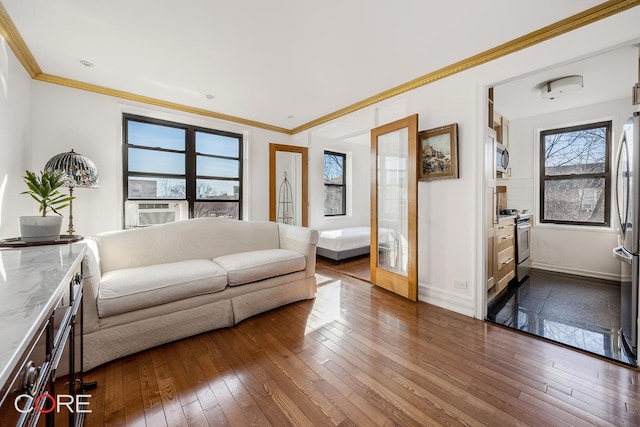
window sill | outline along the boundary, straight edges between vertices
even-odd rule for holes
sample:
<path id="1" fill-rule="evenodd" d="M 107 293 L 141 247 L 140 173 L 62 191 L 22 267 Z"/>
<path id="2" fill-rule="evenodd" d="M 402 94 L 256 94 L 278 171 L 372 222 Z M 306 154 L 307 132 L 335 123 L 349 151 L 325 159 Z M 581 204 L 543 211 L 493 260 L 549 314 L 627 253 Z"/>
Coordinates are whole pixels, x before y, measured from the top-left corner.
<path id="1" fill-rule="evenodd" d="M 568 231 L 583 232 L 592 232 L 613 233 L 617 233 L 617 227 L 615 228 L 611 226 L 605 227 L 596 226 L 576 225 L 556 224 L 544 223 L 536 222 L 534 226 L 541 229 L 551 229 Z"/>

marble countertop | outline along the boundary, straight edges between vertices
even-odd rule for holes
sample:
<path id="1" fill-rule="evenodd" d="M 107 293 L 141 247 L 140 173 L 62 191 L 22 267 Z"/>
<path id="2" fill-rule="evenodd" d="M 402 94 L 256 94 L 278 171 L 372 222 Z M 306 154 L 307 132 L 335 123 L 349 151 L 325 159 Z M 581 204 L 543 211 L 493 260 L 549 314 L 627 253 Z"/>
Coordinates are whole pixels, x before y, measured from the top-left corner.
<path id="1" fill-rule="evenodd" d="M 72 278 L 72 272 L 80 263 L 86 251 L 86 243 L 43 246 L 0 250 L 0 390 L 4 387 L 10 379 L 13 371 L 41 326 L 51 314 L 52 307 L 61 299 Z"/>

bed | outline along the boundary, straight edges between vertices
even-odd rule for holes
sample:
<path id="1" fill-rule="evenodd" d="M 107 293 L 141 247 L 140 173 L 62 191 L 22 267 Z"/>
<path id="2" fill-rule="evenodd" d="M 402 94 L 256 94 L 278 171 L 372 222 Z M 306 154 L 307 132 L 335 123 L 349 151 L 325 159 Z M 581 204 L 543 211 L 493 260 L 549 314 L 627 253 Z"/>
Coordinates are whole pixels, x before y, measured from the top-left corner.
<path id="1" fill-rule="evenodd" d="M 317 246 L 317 254 L 326 258 L 332 259 L 337 262 L 345 259 L 367 254 L 369 254 L 370 248 L 370 228 L 367 226 L 359 226 L 357 227 L 349 227 L 345 228 L 321 231 Z"/>

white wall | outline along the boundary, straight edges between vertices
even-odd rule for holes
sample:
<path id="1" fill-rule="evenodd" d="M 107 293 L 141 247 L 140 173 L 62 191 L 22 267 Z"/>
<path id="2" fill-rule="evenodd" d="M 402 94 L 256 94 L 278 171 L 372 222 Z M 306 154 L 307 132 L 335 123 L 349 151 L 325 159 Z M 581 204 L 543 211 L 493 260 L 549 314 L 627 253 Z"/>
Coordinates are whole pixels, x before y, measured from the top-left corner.
<path id="1" fill-rule="evenodd" d="M 25 170 L 30 167 L 31 144 L 30 126 L 31 122 L 31 79 L 24 69 L 7 46 L 4 40 L 0 36 L 0 238 L 19 237 L 18 217 L 24 215 L 37 214 L 37 207 L 29 196 L 19 194 L 27 189 L 21 177 L 25 175 Z M 35 212 L 28 211 L 33 207 Z"/>
<path id="2" fill-rule="evenodd" d="M 309 150 L 309 226 L 319 230 L 323 230 L 355 226 L 368 226 L 370 221 L 369 198 L 370 192 L 369 188 L 370 182 L 370 155 L 369 136 L 368 131 L 365 136 L 366 144 L 349 142 L 343 139 L 333 140 L 310 134 Z M 325 150 L 338 152 L 346 154 L 347 166 L 347 214 L 343 216 L 324 216 L 324 176 L 323 171 Z"/>
<path id="3" fill-rule="evenodd" d="M 632 110 L 629 98 L 528 118 L 510 121 L 510 146 L 512 178 L 499 180 L 499 185 L 506 185 L 510 207 L 538 212 L 539 146 L 539 131 L 607 120 L 612 120 L 612 149 L 611 158 L 615 158 L 622 127 Z M 610 214 L 611 226 L 606 228 L 594 227 L 590 228 L 539 223 L 539 216 L 536 216 L 535 226 L 532 230 L 531 259 L 533 267 L 542 269 L 614 280 L 620 280 L 620 263 L 612 255 L 611 251 L 617 244 L 617 224 L 615 218 L 615 208 L 612 201 Z M 611 171 L 616 163 L 612 160 Z"/>
<path id="4" fill-rule="evenodd" d="M 33 157 L 30 167 L 34 169 L 42 168 L 48 159 L 56 154 L 72 149 L 92 159 L 99 170 L 100 189 L 78 189 L 74 193 L 74 223 L 77 234 L 90 235 L 100 232 L 122 228 L 122 113 L 126 112 L 244 134 L 245 148 L 244 174 L 245 178 L 244 219 L 268 220 L 269 177 L 268 173 L 269 143 L 289 144 L 291 136 L 227 122 L 123 101 L 107 96 L 50 84 L 33 81 Z"/>

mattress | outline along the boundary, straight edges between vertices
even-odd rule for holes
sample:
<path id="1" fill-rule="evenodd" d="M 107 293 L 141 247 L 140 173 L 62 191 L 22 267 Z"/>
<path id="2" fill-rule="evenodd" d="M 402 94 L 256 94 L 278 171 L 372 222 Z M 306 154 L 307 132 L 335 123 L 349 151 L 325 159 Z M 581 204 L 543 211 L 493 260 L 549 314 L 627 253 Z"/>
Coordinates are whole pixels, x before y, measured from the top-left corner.
<path id="1" fill-rule="evenodd" d="M 318 247 L 338 252 L 365 247 L 369 247 L 370 243 L 370 229 L 367 225 L 366 227 L 351 227 L 339 229 L 321 231 L 317 245 Z"/>

